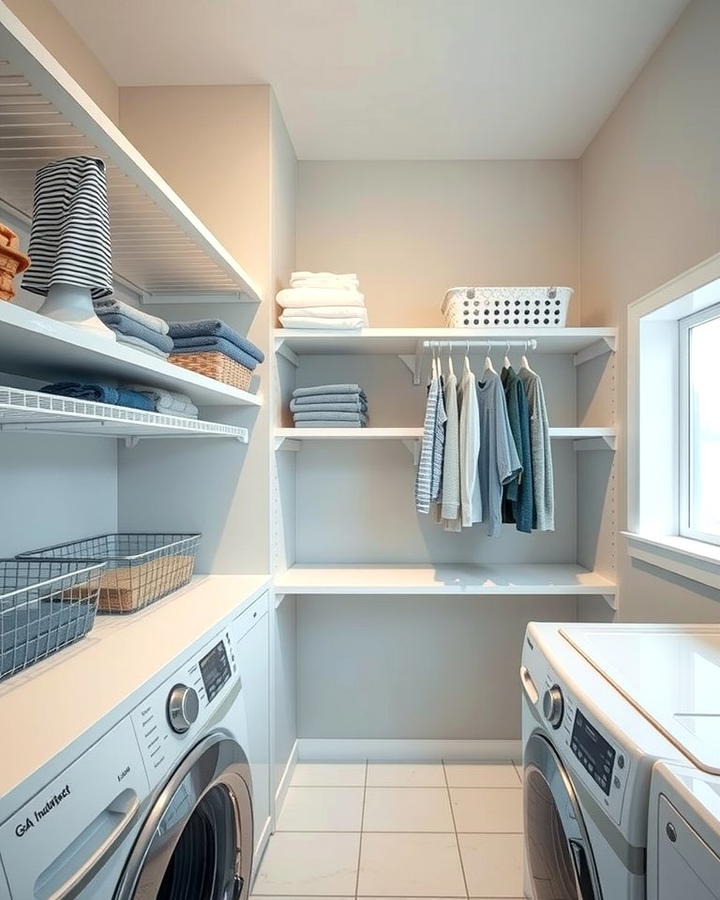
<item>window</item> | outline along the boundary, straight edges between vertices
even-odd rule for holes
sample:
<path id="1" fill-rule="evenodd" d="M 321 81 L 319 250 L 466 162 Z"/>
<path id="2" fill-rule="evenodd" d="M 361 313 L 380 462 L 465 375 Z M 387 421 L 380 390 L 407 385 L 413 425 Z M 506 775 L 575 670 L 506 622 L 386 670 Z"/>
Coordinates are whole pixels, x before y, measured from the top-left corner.
<path id="1" fill-rule="evenodd" d="M 627 450 L 627 530 L 623 532 L 630 557 L 638 562 L 711 587 L 720 593 L 720 253 L 629 305 L 628 312 L 627 355 L 627 415 L 625 439 Z"/>
<path id="2" fill-rule="evenodd" d="M 720 399 L 718 395 L 720 366 L 720 303 L 679 320 L 680 344 L 680 400 L 679 405 L 680 435 L 679 458 L 680 464 L 678 528 L 680 535 L 698 540 L 720 544 Z"/>

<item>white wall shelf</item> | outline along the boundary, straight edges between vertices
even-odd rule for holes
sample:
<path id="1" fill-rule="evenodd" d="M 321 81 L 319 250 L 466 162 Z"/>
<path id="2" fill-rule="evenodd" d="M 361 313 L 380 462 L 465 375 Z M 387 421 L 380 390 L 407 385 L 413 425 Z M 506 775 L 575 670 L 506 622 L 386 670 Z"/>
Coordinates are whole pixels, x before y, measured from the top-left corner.
<path id="1" fill-rule="evenodd" d="M 15 388 L 0 387 L 0 432 L 14 432 L 98 436 L 124 439 L 129 446 L 133 446 L 142 438 L 217 438 L 234 439 L 242 443 L 248 443 L 248 430 L 245 428 L 143 411 L 120 406 L 89 402 L 37 392 L 20 390 Z"/>
<path id="2" fill-rule="evenodd" d="M 372 427 L 352 429 L 338 428 L 314 428 L 289 427 L 275 429 L 275 449 L 299 450 L 302 441 L 367 441 L 380 440 L 421 441 L 424 429 L 415 427 L 397 428 L 376 428 Z M 605 448 L 614 450 L 616 430 L 610 427 L 550 427 L 551 439 L 573 440 L 575 449 L 579 451 Z"/>
<path id="3" fill-rule="evenodd" d="M 144 352 L 75 327 L 57 322 L 7 302 L 0 302 L 0 371 L 51 381 L 85 378 L 92 382 L 98 379 L 147 384 L 187 394 L 197 406 L 260 406 L 262 401 L 260 397 L 190 371 Z"/>
<path id="4" fill-rule="evenodd" d="M 579 365 L 602 353 L 612 352 L 615 348 L 617 330 L 613 328 L 578 328 L 482 329 L 474 330 L 442 328 L 370 328 L 349 332 L 331 332 L 324 331 L 275 329 L 275 350 L 297 365 L 301 355 L 383 354 L 414 357 L 428 353 L 422 347 L 423 341 L 470 341 L 476 344 L 484 339 L 494 342 L 507 340 L 514 342 L 537 341 L 537 347 L 532 353 L 560 353 L 573 354 L 574 362 Z"/>
<path id="5" fill-rule="evenodd" d="M 260 302 L 259 292 L 245 271 L 82 89 L 1 1 L 0 4 L 0 113 L 3 127 L 0 131 L 0 197 L 27 221 L 31 215 L 35 171 L 47 162 L 71 155 L 92 155 L 106 160 L 115 274 L 143 300 L 156 303 L 174 300 Z"/>
<path id="6" fill-rule="evenodd" d="M 274 580 L 276 595 L 487 595 L 502 595 L 537 596 L 542 595 L 603 596 L 611 607 L 616 608 L 617 583 L 597 573 L 572 564 L 466 565 L 308 565 L 300 564 L 276 575 Z"/>

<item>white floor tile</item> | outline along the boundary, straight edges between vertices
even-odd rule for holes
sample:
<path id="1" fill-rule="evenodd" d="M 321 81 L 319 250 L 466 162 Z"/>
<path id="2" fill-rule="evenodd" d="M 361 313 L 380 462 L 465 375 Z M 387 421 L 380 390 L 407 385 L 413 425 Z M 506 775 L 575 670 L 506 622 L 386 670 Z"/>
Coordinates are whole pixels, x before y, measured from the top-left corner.
<path id="1" fill-rule="evenodd" d="M 270 840 L 252 893 L 259 896 L 278 895 L 302 897 L 354 896 L 356 883 L 360 838 L 360 834 L 331 834 L 276 833 Z"/>
<path id="2" fill-rule="evenodd" d="M 521 835 L 507 834 L 459 834 L 459 840 L 464 870 L 468 885 L 469 897 L 474 898 L 485 898 L 497 900 L 501 898 L 521 898 L 523 894 L 522 862 L 523 858 L 523 840 Z"/>
<path id="3" fill-rule="evenodd" d="M 375 787 L 444 787 L 445 783 L 442 762 L 434 763 L 415 763 L 411 764 L 393 763 L 368 763 L 367 785 Z"/>
<path id="4" fill-rule="evenodd" d="M 450 787 L 472 787 L 495 788 L 518 787 L 521 783 L 514 764 L 509 762 L 481 763 L 445 763 L 445 770 L 447 777 L 447 782 Z"/>
<path id="5" fill-rule="evenodd" d="M 363 830 L 367 832 L 454 832 L 454 828 L 447 788 L 382 788 L 368 787 L 366 791 Z"/>
<path id="6" fill-rule="evenodd" d="M 336 764 L 328 763 L 303 762 L 297 764 L 291 782 L 292 786 L 313 787 L 362 787 L 365 783 L 366 764 L 364 762 L 358 763 L 340 763 Z"/>
<path id="7" fill-rule="evenodd" d="M 521 833 L 523 829 L 523 791 L 519 788 L 450 788 L 450 794 L 457 833 L 470 832 L 501 833 Z"/>
<path id="8" fill-rule="evenodd" d="M 465 886 L 455 836 L 440 834 L 363 834 L 358 889 L 358 895 L 369 897 L 466 897 Z"/>
<path id="9" fill-rule="evenodd" d="M 305 832 L 318 831 L 337 832 L 361 830 L 364 787 L 298 787 L 292 786 L 288 790 L 277 825 L 277 831 L 294 831 Z"/>

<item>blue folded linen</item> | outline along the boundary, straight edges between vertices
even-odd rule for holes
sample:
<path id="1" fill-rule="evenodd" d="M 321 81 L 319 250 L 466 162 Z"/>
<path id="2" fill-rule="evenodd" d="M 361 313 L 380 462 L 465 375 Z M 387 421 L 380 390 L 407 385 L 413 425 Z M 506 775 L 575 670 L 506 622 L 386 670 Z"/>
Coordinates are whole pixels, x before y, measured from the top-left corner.
<path id="1" fill-rule="evenodd" d="M 96 314 L 122 314 L 144 325 L 149 328 L 167 336 L 169 328 L 167 322 L 160 318 L 149 314 L 113 297 L 109 297 L 94 301 L 94 306 Z"/>
<path id="2" fill-rule="evenodd" d="M 251 356 L 234 344 L 221 337 L 205 336 L 195 336 L 197 337 L 179 338 L 173 339 L 173 353 L 189 354 L 199 352 L 220 352 L 224 354 L 252 371 L 257 367 L 258 361 L 255 357 Z"/>
<path id="3" fill-rule="evenodd" d="M 312 421 L 303 421 L 295 425 L 295 427 L 306 428 L 361 428 L 366 427 L 367 423 L 365 422 L 330 421 L 322 420 L 314 420 Z"/>
<path id="4" fill-rule="evenodd" d="M 174 339 L 201 337 L 216 337 L 225 339 L 261 363 L 265 358 L 264 353 L 255 345 L 221 320 L 198 320 L 187 322 L 169 322 L 169 335 Z"/>
<path id="5" fill-rule="evenodd" d="M 170 352 L 174 346 L 171 338 L 147 327 L 141 323 L 123 314 L 113 313 L 105 313 L 98 309 L 97 314 L 103 323 L 113 330 L 122 334 L 138 338 L 153 345 L 163 352 Z"/>
<path id="6" fill-rule="evenodd" d="M 92 402 L 129 407 L 145 411 L 154 411 L 154 403 L 150 398 L 139 392 L 123 388 L 100 383 L 96 384 L 88 384 L 72 382 L 60 382 L 44 386 L 39 392 Z"/>
<path id="7" fill-rule="evenodd" d="M 367 415 L 361 412 L 351 412 L 330 411 L 326 412 L 296 412 L 293 417 L 295 422 L 316 421 L 320 420 L 327 421 L 363 421 L 367 422 Z"/>
<path id="8" fill-rule="evenodd" d="M 365 392 L 358 384 L 332 384 L 330 385 L 324 385 L 309 387 L 296 388 L 293 392 L 293 397 L 297 398 L 325 394 L 329 395 L 340 394 L 359 394 L 365 397 Z"/>
<path id="9" fill-rule="evenodd" d="M 294 399 L 290 404 L 290 410 L 293 412 L 314 412 L 318 413 L 327 412 L 367 412 L 367 405 L 356 401 L 350 402 L 328 403 L 313 403 L 298 405 Z"/>
<path id="10" fill-rule="evenodd" d="M 350 393 L 346 394 L 320 394 L 296 397 L 291 400 L 291 404 L 295 404 L 298 408 L 314 404 L 337 403 L 356 403 L 363 406 L 367 406 L 367 398 L 364 392 L 354 394 Z"/>

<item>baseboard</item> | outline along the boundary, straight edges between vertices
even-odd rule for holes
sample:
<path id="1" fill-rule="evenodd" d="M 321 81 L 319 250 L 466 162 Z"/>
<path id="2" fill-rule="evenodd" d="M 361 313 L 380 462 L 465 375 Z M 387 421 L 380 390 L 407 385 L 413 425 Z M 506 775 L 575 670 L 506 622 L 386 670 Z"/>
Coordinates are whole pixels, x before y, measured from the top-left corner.
<path id="1" fill-rule="evenodd" d="M 324 739 L 300 738 L 297 742 L 297 758 L 302 761 L 343 761 L 362 760 L 391 761 L 470 760 L 487 761 L 498 760 L 519 760 L 522 754 L 521 741 L 507 740 L 381 739 Z"/>
<path id="2" fill-rule="evenodd" d="M 276 822 L 282 809 L 297 763 L 299 755 L 299 742 L 297 739 L 294 743 L 274 797 L 274 814 Z"/>

